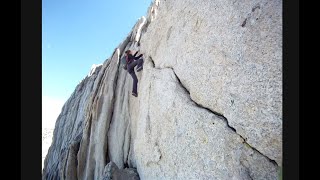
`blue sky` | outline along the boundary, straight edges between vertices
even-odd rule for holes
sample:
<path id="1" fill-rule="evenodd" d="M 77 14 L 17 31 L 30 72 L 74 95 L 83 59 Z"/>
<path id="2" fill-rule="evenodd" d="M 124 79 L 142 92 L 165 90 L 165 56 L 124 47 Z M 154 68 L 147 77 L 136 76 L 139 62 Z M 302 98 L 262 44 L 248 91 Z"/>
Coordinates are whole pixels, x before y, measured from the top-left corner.
<path id="1" fill-rule="evenodd" d="M 121 43 L 131 30 L 134 25 L 141 16 L 146 16 L 148 8 L 153 0 L 42 0 L 42 93 L 43 101 L 49 99 L 56 104 L 64 103 L 70 96 L 79 82 L 89 73 L 90 69 L 93 64 L 101 64 L 110 56 L 115 48 Z M 50 106 L 42 109 L 52 109 L 50 103 L 42 103 Z M 60 113 L 61 107 L 58 107 Z"/>

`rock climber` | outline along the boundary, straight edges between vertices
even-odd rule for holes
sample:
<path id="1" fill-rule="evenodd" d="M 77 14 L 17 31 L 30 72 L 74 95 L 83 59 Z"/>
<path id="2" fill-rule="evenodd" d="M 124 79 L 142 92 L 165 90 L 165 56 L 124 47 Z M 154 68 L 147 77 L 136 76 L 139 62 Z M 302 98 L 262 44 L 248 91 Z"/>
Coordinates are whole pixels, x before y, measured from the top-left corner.
<path id="1" fill-rule="evenodd" d="M 134 70 L 134 67 L 137 66 L 136 71 L 137 69 L 137 72 L 141 71 L 143 68 L 143 59 L 141 58 L 143 55 L 144 54 L 140 54 L 140 55 L 136 57 L 136 56 L 139 51 L 140 50 L 136 51 L 134 55 L 132 55 L 132 51 L 131 50 L 127 50 L 126 52 L 125 50 L 126 64 L 128 73 L 132 76 L 133 80 L 133 84 L 132 95 L 136 97 L 138 96 L 137 87 L 138 80 Z"/>

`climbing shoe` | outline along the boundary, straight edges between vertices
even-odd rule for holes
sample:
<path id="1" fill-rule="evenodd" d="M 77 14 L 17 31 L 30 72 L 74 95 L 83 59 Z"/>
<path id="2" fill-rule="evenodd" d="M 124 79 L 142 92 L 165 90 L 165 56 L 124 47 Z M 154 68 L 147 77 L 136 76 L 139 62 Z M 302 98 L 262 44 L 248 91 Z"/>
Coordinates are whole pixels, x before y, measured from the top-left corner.
<path id="1" fill-rule="evenodd" d="M 143 68 L 142 66 L 138 67 L 137 68 L 137 72 L 141 71 Z"/>
<path id="2" fill-rule="evenodd" d="M 132 95 L 136 97 L 138 96 L 137 93 L 132 92 Z"/>
<path id="3" fill-rule="evenodd" d="M 142 66 L 138 67 L 137 68 L 137 72 L 141 71 L 143 68 Z"/>

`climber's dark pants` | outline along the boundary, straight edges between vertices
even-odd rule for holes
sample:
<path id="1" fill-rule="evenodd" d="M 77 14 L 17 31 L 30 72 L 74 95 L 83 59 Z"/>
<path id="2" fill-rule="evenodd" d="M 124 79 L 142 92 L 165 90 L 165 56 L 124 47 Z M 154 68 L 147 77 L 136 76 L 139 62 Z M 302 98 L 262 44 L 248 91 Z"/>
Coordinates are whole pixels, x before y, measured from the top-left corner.
<path id="1" fill-rule="evenodd" d="M 129 64 L 128 65 L 127 69 L 129 74 L 132 76 L 133 80 L 133 87 L 132 92 L 137 94 L 137 86 L 138 80 L 134 70 L 134 68 L 137 64 L 139 68 L 141 65 L 142 67 L 143 61 L 143 59 L 139 59 L 135 61 L 134 61 Z"/>

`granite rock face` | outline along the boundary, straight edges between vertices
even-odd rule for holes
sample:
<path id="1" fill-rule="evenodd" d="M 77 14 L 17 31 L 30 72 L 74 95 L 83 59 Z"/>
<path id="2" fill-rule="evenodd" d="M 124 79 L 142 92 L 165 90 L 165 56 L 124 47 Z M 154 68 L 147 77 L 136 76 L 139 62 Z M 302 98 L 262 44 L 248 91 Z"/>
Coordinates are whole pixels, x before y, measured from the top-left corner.
<path id="1" fill-rule="evenodd" d="M 196 0 L 176 1 L 170 0 L 160 2 L 155 20 L 148 26 L 148 30 L 141 39 L 141 51 L 148 54 L 153 60 L 156 68 L 172 68 L 186 88 L 190 93 L 192 99 L 202 106 L 222 115 L 228 119 L 230 126 L 234 127 L 241 136 L 250 144 L 279 164 L 282 164 L 282 1 L 278 0 L 232 1 L 218 0 L 208 1 Z"/>
<path id="2" fill-rule="evenodd" d="M 95 66 L 76 88 L 73 94 L 65 104 L 57 120 L 52 144 L 48 152 L 43 171 L 43 179 L 118 179 L 232 179 L 236 180 L 255 179 L 277 179 L 282 159 L 282 1 L 276 0 L 237 1 L 223 0 L 202 1 L 198 0 L 155 0 L 149 8 L 147 16 L 140 18 L 126 38 L 114 51 L 113 55 L 100 66 Z M 120 64 L 126 49 L 137 50 L 144 54 L 144 70 L 137 73 L 139 97 L 132 96 L 132 78 Z"/>

